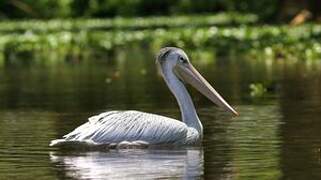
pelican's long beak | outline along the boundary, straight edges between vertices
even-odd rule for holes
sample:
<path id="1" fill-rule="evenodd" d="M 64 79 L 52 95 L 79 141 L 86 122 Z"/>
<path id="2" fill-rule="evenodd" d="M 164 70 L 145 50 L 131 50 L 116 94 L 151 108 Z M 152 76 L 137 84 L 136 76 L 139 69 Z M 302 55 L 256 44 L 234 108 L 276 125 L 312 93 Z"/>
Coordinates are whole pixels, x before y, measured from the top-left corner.
<path id="1" fill-rule="evenodd" d="M 225 109 L 233 114 L 238 116 L 239 114 L 226 102 L 210 84 L 206 81 L 194 67 L 190 64 L 177 64 L 174 71 L 179 78 L 184 81 L 190 84 L 205 96 L 217 105 Z"/>

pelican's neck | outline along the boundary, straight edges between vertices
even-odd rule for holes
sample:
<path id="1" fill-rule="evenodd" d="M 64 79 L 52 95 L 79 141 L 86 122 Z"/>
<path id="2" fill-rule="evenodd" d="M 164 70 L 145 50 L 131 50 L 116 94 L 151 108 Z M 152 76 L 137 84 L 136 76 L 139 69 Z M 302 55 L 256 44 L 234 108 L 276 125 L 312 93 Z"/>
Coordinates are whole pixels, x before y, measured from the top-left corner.
<path id="1" fill-rule="evenodd" d="M 168 68 L 164 67 L 163 72 L 164 78 L 166 83 L 171 91 L 174 95 L 179 105 L 181 113 L 182 119 L 182 120 L 187 126 L 195 128 L 201 135 L 203 130 L 202 125 L 199 119 L 194 105 L 192 101 L 191 97 L 188 92 L 184 85 L 177 77 L 173 72 L 171 68 Z"/>

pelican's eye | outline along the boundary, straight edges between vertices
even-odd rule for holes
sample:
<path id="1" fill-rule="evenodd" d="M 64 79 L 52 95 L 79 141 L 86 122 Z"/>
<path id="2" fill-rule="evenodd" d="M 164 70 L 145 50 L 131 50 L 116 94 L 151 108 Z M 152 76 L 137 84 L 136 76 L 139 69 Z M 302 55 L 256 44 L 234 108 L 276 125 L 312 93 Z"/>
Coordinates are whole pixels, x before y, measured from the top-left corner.
<path id="1" fill-rule="evenodd" d="M 183 58 L 185 57 L 180 56 L 179 59 L 180 62 L 186 64 L 184 63 L 188 63 L 187 59 Z"/>

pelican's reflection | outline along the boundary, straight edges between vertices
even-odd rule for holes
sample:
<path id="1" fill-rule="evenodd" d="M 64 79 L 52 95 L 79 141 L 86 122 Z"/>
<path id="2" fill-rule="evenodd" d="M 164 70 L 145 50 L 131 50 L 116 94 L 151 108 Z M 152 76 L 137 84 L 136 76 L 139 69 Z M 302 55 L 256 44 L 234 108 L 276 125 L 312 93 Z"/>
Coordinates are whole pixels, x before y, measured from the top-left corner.
<path id="1" fill-rule="evenodd" d="M 57 168 L 62 168 L 63 176 L 66 176 L 70 178 L 85 179 L 114 179 L 118 178 L 131 179 L 137 179 L 172 178 L 182 178 L 187 179 L 203 176 L 203 149 L 186 149 L 164 150 L 147 149 L 143 150 L 132 149 L 130 150 L 115 150 L 108 152 L 88 152 L 75 155 L 59 155 L 55 152 L 50 153 L 50 158 Z"/>

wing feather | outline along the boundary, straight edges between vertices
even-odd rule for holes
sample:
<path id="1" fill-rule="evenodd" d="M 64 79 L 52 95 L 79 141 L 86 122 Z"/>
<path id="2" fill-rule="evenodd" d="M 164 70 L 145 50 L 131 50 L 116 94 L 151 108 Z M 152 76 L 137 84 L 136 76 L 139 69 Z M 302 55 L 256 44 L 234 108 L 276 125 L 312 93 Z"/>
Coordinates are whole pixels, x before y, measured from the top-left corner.
<path id="1" fill-rule="evenodd" d="M 118 143 L 122 141 L 133 141 L 140 140 L 145 141 L 151 144 L 157 144 L 170 143 L 177 144 L 184 143 L 187 137 L 188 128 L 185 124 L 177 120 L 162 116 L 153 114 L 136 111 L 109 111 L 111 112 L 102 113 L 96 116 L 91 117 L 88 122 L 80 126 L 70 133 L 64 136 L 65 140 L 76 140 L 80 141 L 87 140 L 91 140 L 97 143 Z"/>

